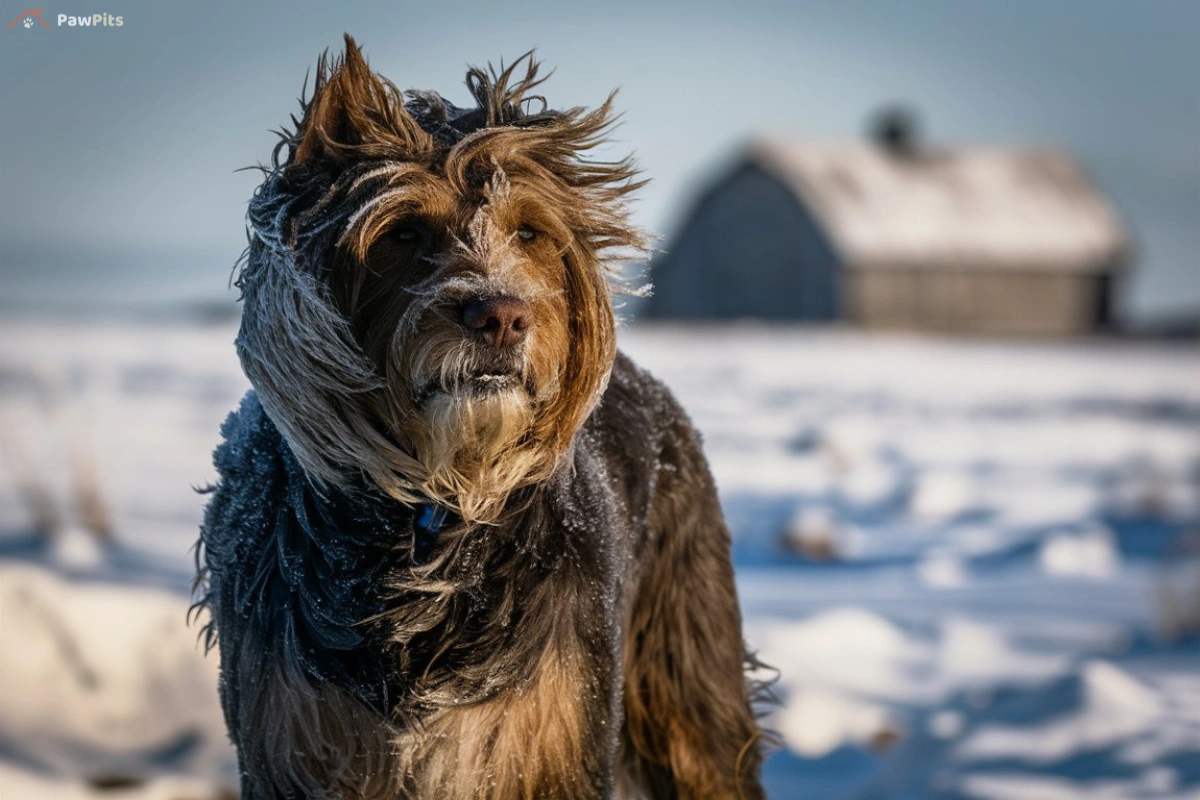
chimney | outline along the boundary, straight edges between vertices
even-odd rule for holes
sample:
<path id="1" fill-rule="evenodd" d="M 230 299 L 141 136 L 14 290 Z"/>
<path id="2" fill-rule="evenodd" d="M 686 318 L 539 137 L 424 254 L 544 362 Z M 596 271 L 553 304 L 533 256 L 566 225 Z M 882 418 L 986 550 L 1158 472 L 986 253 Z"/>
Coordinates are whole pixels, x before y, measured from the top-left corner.
<path id="1" fill-rule="evenodd" d="M 876 144 L 890 155 L 897 158 L 914 158 L 919 152 L 920 128 L 919 120 L 915 111 L 908 107 L 899 105 L 886 106 L 873 114 L 868 123 L 868 135 Z"/>

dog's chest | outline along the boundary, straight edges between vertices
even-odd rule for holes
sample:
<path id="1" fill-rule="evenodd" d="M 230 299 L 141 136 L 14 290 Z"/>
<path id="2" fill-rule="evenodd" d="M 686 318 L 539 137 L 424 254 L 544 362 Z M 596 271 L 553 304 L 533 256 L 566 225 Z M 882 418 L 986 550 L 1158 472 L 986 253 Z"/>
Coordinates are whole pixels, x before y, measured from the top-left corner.
<path id="1" fill-rule="evenodd" d="M 530 675 L 485 699 L 444 706 L 401 732 L 398 739 L 399 773 L 411 777 L 415 797 L 459 798 L 532 796 L 523 787 L 534 786 L 546 791 L 545 797 L 601 797 L 605 780 L 600 774 L 602 755 L 616 748 L 609 734 L 614 727 L 610 697 L 613 676 L 610 666 L 596 664 L 583 639 L 569 633 L 556 634 L 533 664 Z M 594 794 L 580 789 L 591 785 Z M 481 784 L 491 790 L 481 794 Z"/>
<path id="2" fill-rule="evenodd" d="M 526 546 L 488 564 L 492 578 L 481 598 L 428 661 L 413 658 L 403 668 L 423 675 L 437 705 L 399 736 L 401 768 L 417 782 L 416 796 L 476 798 L 485 775 L 495 798 L 529 796 L 524 787 L 550 788 L 547 797 L 604 797 L 611 789 L 612 776 L 603 767 L 615 752 L 620 719 L 619 593 L 627 561 L 627 531 L 617 522 L 618 505 L 603 471 L 588 452 L 577 453 L 575 479 L 548 497 L 543 508 L 526 518 Z"/>

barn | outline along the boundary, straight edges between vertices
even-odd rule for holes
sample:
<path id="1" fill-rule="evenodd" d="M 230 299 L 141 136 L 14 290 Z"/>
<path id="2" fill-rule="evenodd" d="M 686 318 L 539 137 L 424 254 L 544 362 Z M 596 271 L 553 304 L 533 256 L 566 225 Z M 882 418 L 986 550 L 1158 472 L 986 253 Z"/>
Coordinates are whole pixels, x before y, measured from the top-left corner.
<path id="1" fill-rule="evenodd" d="M 869 328 L 917 330 L 989 335 L 1064 336 L 1102 331 L 1112 324 L 1114 287 L 1130 260 L 1127 236 L 1116 213 L 1069 154 L 1054 149 L 981 146 L 937 149 L 916 147 L 903 127 L 891 126 L 877 137 L 855 141 L 801 141 L 771 138 L 754 139 L 698 200 L 661 256 L 650 264 L 654 293 L 637 315 L 641 318 L 844 321 Z"/>

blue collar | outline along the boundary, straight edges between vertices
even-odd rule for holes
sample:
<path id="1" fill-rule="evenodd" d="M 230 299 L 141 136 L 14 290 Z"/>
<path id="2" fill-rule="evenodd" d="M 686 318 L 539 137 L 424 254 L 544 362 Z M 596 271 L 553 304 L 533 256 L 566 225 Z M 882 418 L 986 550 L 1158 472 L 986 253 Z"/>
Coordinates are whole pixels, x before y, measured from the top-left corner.
<path id="1" fill-rule="evenodd" d="M 419 564 L 426 561 L 436 542 L 437 535 L 444 525 L 448 516 L 447 508 L 431 503 L 423 503 L 416 507 L 413 524 L 414 530 L 414 561 Z"/>
<path id="2" fill-rule="evenodd" d="M 414 523 L 415 528 L 428 535 L 436 536 L 444 524 L 448 514 L 446 508 L 430 503 L 424 503 L 417 507 L 418 511 Z"/>

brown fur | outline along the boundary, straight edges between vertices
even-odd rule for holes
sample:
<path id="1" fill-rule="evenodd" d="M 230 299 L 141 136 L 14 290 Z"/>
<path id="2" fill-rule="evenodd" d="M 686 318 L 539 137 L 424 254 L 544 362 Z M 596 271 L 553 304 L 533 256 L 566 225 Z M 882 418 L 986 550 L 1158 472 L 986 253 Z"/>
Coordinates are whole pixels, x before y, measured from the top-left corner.
<path id="1" fill-rule="evenodd" d="M 427 719 L 416 734 L 400 739 L 404 773 L 416 776 L 412 796 L 445 798 L 449 800 L 504 800 L 508 798 L 570 797 L 580 793 L 579 772 L 595 774 L 600 770 L 599 754 L 588 751 L 584 732 L 587 724 L 572 698 L 589 689 L 588 656 L 572 642 L 553 643 L 538 662 L 533 675 L 517 689 L 461 709 L 448 709 Z M 488 784 L 481 786 L 478 776 L 488 776 Z"/>
<path id="2" fill-rule="evenodd" d="M 743 797 L 745 783 L 757 774 L 762 759 L 756 747 L 758 732 L 740 704 L 713 704 L 705 698 L 740 696 L 744 653 L 723 644 L 740 637 L 740 623 L 731 567 L 722 558 L 730 543 L 706 466 L 698 460 L 699 446 L 666 452 L 651 513 L 651 528 L 676 534 L 657 538 L 649 572 L 640 579 L 641 590 L 632 603 L 624 653 L 626 734 L 633 748 L 646 762 L 644 782 L 655 789 L 653 796 L 668 796 L 673 783 L 681 796 L 701 800 Z M 695 562 L 719 565 L 725 573 L 715 580 Z M 740 731 L 736 739 L 713 737 L 713 731 Z M 698 445 L 691 430 L 678 431 L 683 441 Z M 702 493 L 680 484 L 701 483 Z M 697 496 L 708 500 L 697 505 Z"/>

